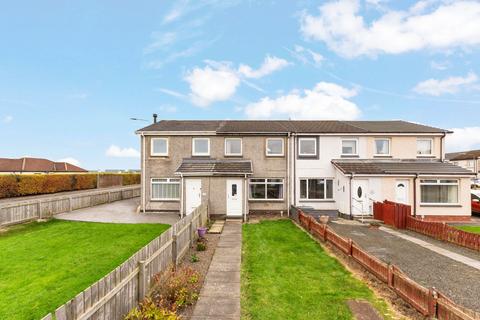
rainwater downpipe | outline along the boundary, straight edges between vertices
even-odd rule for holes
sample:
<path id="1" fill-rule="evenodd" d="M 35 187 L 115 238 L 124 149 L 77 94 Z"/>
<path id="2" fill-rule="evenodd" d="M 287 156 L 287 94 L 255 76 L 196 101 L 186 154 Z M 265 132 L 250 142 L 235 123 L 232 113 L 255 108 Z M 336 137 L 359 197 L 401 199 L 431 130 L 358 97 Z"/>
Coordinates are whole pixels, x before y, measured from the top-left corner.
<path id="1" fill-rule="evenodd" d="M 440 145 L 440 159 L 443 163 L 444 159 L 443 148 L 444 144 L 444 140 L 446 136 L 446 134 L 445 132 L 441 138 Z"/>
<path id="2" fill-rule="evenodd" d="M 418 173 L 417 173 L 414 178 L 414 182 L 413 191 L 414 191 L 413 198 L 413 216 L 416 217 L 417 207 L 417 185 Z"/>
<path id="3" fill-rule="evenodd" d="M 291 190 L 291 186 L 290 167 L 291 147 L 291 134 L 292 133 L 288 132 L 287 141 L 287 189 L 287 215 L 290 216 L 290 204 Z"/>

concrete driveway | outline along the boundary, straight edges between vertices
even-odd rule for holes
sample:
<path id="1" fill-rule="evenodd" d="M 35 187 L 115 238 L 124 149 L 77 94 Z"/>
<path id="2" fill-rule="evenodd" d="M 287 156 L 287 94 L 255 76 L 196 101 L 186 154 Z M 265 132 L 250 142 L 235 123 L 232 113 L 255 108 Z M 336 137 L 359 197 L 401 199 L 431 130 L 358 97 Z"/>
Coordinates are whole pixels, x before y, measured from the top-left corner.
<path id="1" fill-rule="evenodd" d="M 173 224 L 179 220 L 179 215 L 175 213 L 136 213 L 136 210 L 139 204 L 139 198 L 118 201 L 111 203 L 87 208 L 59 214 L 55 216 L 56 219 L 78 221 L 113 223 L 154 223 Z"/>

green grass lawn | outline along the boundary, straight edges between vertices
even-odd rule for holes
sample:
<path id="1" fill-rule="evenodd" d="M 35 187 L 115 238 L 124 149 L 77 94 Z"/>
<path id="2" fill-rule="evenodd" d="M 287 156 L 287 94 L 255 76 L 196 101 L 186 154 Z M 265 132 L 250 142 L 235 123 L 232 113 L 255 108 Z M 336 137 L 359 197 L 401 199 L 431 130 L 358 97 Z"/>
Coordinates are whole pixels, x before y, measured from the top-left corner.
<path id="1" fill-rule="evenodd" d="M 39 319 L 67 301 L 115 268 L 139 249 L 167 229 L 169 225 L 153 224 L 119 224 L 72 222 L 54 220 L 46 223 L 33 223 L 17 226 L 5 233 L 0 235 L 0 319 Z"/>
<path id="2" fill-rule="evenodd" d="M 244 224 L 243 229 L 242 296 L 242 319 L 353 319 L 345 300 L 352 299 L 364 299 L 370 301 L 381 314 L 388 319 L 389 308 L 385 302 L 375 297 L 371 290 L 364 284 L 352 276 L 340 263 L 325 252 L 320 245 L 299 229 L 288 219 L 278 221 L 264 221 L 259 224 Z"/>
<path id="3" fill-rule="evenodd" d="M 480 226 L 456 226 L 456 228 L 461 229 L 461 230 L 469 232 L 474 233 L 480 234 Z"/>

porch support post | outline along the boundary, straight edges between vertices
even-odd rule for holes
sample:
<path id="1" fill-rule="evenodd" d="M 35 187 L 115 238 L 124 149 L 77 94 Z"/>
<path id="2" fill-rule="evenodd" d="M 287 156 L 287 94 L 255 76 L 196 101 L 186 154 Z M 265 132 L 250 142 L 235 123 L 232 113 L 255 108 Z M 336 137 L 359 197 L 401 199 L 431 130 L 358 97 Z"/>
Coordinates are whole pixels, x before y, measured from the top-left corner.
<path id="1" fill-rule="evenodd" d="M 182 219 L 184 216 L 184 179 L 183 174 L 181 174 L 180 191 L 180 215 Z"/>

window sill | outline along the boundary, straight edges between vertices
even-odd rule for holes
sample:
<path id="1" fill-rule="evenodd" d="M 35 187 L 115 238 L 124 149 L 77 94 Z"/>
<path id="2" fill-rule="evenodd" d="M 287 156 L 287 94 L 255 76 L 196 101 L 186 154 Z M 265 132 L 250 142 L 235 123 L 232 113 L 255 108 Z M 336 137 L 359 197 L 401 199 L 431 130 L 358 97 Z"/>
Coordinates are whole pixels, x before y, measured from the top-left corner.
<path id="1" fill-rule="evenodd" d="M 462 207 L 462 205 L 458 204 L 420 204 L 420 207 Z"/>
<path id="2" fill-rule="evenodd" d="M 298 155 L 297 158 L 300 159 L 318 159 L 318 155 L 316 154 L 314 155 Z"/>
<path id="3" fill-rule="evenodd" d="M 152 199 L 149 201 L 154 202 L 180 202 L 180 199 Z"/>
<path id="4" fill-rule="evenodd" d="M 377 158 L 392 158 L 392 156 L 390 155 L 375 155 L 372 157 Z"/>
<path id="5" fill-rule="evenodd" d="M 433 158 L 437 158 L 436 157 L 435 155 L 417 155 L 417 158 L 431 158 L 429 159 Z"/>
<path id="6" fill-rule="evenodd" d="M 283 155 L 285 154 L 277 155 L 266 154 L 266 157 L 279 158 L 281 158 L 285 156 Z"/>
<path id="7" fill-rule="evenodd" d="M 224 157 L 227 158 L 243 158 L 243 154 L 236 154 L 238 155 L 232 154 L 228 154 L 230 155 L 225 154 Z"/>
<path id="8" fill-rule="evenodd" d="M 341 158 L 359 158 L 359 155 L 347 155 L 349 154 L 345 155 L 343 155 L 342 153 Z"/>
<path id="9" fill-rule="evenodd" d="M 324 199 L 326 200 L 318 199 L 300 199 L 299 202 L 310 202 L 327 203 L 335 203 L 336 201 L 332 199 Z"/>
<path id="10" fill-rule="evenodd" d="M 286 200 L 282 199 L 248 199 L 249 202 L 283 202 Z"/>

